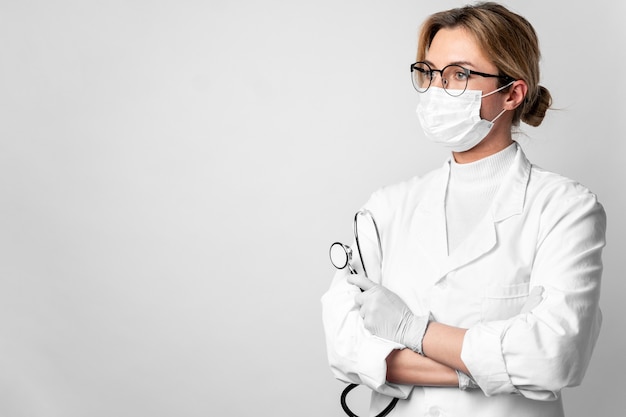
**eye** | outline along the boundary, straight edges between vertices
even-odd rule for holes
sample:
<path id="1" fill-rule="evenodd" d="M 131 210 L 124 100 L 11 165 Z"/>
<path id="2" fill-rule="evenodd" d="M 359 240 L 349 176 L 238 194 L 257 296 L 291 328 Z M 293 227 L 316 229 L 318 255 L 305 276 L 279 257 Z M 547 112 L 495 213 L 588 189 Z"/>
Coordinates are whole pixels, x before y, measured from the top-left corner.
<path id="1" fill-rule="evenodd" d="M 453 75 L 454 80 L 459 81 L 465 81 L 468 79 L 468 75 L 465 71 L 457 70 L 456 70 Z"/>

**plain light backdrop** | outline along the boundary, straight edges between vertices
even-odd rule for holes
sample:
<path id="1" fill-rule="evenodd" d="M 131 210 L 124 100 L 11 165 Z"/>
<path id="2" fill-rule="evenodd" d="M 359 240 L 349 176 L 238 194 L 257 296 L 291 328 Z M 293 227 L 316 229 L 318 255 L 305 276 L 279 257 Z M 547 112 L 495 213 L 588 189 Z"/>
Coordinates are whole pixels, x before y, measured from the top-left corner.
<path id="1" fill-rule="evenodd" d="M 338 399 L 343 385 L 333 379 L 327 365 L 319 300 L 334 273 L 326 253 L 334 240 L 350 241 L 352 215 L 376 188 L 440 167 L 448 155 L 423 137 L 414 112 L 418 100 L 409 80 L 409 66 L 414 60 L 419 25 L 429 13 L 465 4 L 461 1 L 193 0 L 0 0 L 0 415 L 4 417 L 205 416 L 343 416 Z M 520 141 L 532 162 L 580 181 L 597 193 L 609 217 L 602 300 L 605 321 L 596 351 L 583 386 L 564 391 L 568 416 L 617 415 L 623 410 L 626 341 L 624 337 L 624 180 L 624 100 L 624 2 L 600 0 L 578 7 L 567 1 L 510 0 L 503 3 L 529 19 L 539 34 L 543 55 L 543 83 L 553 94 L 555 108 L 539 128 L 525 127 Z M 365 391 L 354 401 L 365 404 Z"/>

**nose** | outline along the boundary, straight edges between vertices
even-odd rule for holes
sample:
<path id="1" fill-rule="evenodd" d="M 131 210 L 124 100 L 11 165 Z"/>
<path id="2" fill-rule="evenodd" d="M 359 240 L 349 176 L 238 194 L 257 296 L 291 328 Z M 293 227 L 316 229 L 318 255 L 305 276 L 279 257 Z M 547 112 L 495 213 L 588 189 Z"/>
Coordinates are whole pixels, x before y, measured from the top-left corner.
<path id="1" fill-rule="evenodd" d="M 444 88 L 444 82 L 441 71 L 437 70 L 433 70 L 432 74 L 433 74 L 431 81 L 431 86 L 439 87 L 440 88 Z"/>

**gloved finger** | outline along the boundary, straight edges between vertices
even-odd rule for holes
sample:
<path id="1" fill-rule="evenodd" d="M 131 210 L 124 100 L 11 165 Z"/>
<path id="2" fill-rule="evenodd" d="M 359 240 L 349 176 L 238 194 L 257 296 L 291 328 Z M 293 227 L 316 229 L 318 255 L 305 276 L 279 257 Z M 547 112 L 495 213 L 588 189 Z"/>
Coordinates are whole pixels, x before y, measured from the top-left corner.
<path id="1" fill-rule="evenodd" d="M 351 284 L 355 285 L 360 288 L 364 291 L 367 291 L 377 285 L 362 274 L 351 274 L 347 279 L 347 281 Z"/>
<path id="2" fill-rule="evenodd" d="M 354 298 L 355 304 L 355 305 L 359 307 L 360 308 L 362 307 L 365 300 L 365 295 L 363 292 L 359 292 L 359 293 L 355 295 L 355 300 Z"/>

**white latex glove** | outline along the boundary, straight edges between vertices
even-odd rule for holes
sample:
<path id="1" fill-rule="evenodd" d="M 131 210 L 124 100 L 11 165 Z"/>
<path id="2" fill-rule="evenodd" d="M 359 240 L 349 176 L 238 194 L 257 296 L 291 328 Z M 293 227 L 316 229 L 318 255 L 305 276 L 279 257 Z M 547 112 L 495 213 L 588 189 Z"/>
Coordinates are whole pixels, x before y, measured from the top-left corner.
<path id="1" fill-rule="evenodd" d="M 361 288 L 363 292 L 356 295 L 355 302 L 359 308 L 360 314 L 364 321 L 365 328 L 375 335 L 379 337 L 399 343 L 418 353 L 423 355 L 422 342 L 429 322 L 430 316 L 416 316 L 398 295 L 382 286 L 373 282 L 361 274 L 353 274 L 348 277 L 348 282 Z"/>

